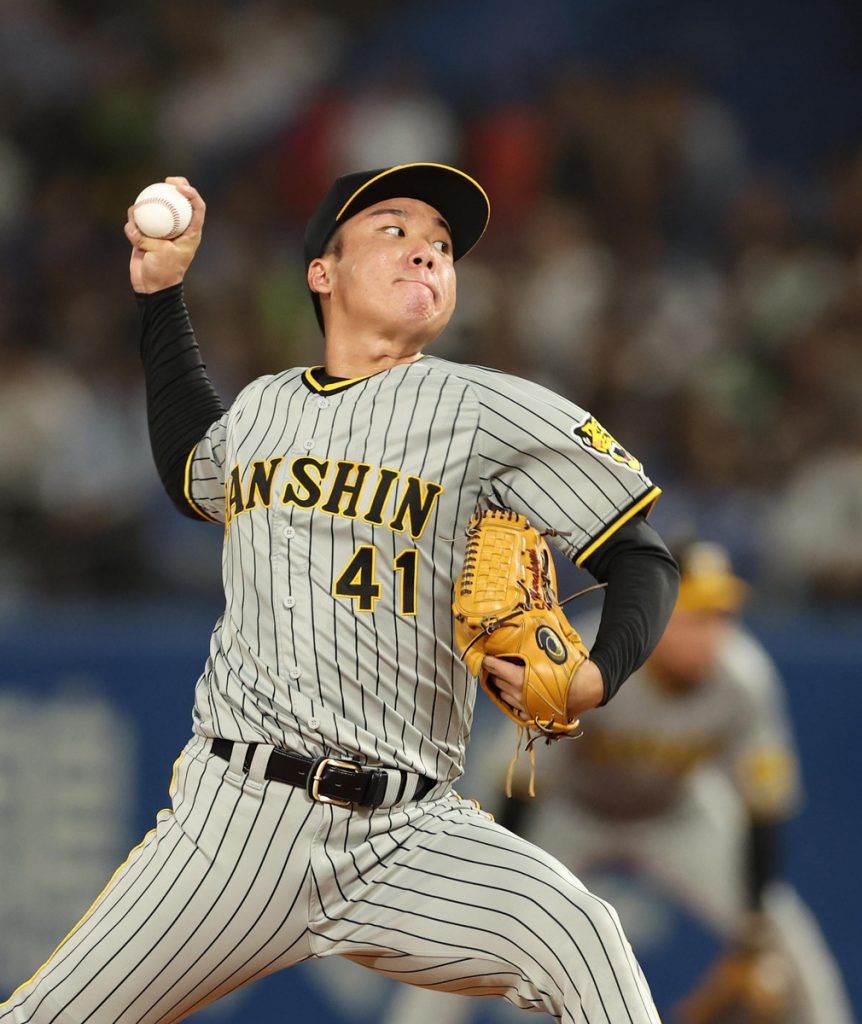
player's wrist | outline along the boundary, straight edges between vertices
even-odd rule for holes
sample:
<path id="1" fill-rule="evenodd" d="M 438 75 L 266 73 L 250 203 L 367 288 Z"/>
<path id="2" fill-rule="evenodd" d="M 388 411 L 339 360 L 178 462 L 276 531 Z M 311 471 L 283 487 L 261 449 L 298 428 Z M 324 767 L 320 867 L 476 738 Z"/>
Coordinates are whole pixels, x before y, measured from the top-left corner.
<path id="1" fill-rule="evenodd" d="M 567 713 L 570 720 L 576 717 L 582 712 L 597 707 L 603 701 L 605 692 L 603 676 L 597 664 L 591 660 L 587 659 L 577 669 L 572 679 L 567 698 Z"/>
<path id="2" fill-rule="evenodd" d="M 184 295 L 184 283 L 180 282 L 150 291 L 134 289 L 134 293 L 140 307 L 148 309 L 156 309 L 183 301 Z"/>
<path id="3" fill-rule="evenodd" d="M 183 284 L 184 278 L 180 277 L 179 279 L 173 280 L 170 279 L 151 282 L 133 282 L 133 289 L 136 295 L 143 296 L 152 296 L 161 295 L 169 292 L 173 289 L 181 288 Z"/>
<path id="4" fill-rule="evenodd" d="M 182 275 L 173 275 L 161 278 L 151 281 L 141 282 L 134 290 L 140 294 L 153 295 L 163 293 L 182 285 L 184 281 L 184 274 Z"/>

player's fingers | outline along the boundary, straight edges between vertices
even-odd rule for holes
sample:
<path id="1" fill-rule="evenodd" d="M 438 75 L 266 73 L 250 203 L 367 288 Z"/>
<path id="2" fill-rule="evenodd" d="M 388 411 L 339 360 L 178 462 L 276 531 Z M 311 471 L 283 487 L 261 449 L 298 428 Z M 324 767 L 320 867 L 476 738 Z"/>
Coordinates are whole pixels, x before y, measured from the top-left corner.
<path id="1" fill-rule="evenodd" d="M 523 669 L 521 669 L 520 678 L 514 681 L 504 676 L 495 674 L 488 663 L 491 660 L 495 662 L 499 659 L 486 659 L 485 664 L 502 699 L 512 708 L 523 713 L 524 709 L 523 702 Z"/>
<path id="2" fill-rule="evenodd" d="M 523 703 L 502 687 L 498 686 L 498 689 L 501 697 L 509 706 L 523 715 L 524 711 Z"/>
<path id="3" fill-rule="evenodd" d="M 126 233 L 130 240 L 131 241 L 136 242 L 129 233 L 130 228 L 132 232 L 136 232 L 140 236 L 140 232 L 134 217 L 135 204 L 128 207 L 127 212 Z"/>
<path id="4" fill-rule="evenodd" d="M 129 217 L 124 226 L 124 232 L 127 238 L 134 247 L 151 251 L 152 247 L 145 246 L 143 242 L 162 241 L 157 239 L 150 239 L 141 232 L 131 214 L 131 207 Z"/>
<path id="5" fill-rule="evenodd" d="M 483 660 L 483 667 L 490 673 L 514 685 L 523 687 L 524 669 L 522 664 L 490 655 L 486 655 Z"/>
<path id="6" fill-rule="evenodd" d="M 165 180 L 166 183 L 179 187 L 180 186 L 188 186 L 189 182 L 185 176 L 168 176 Z"/>
<path id="7" fill-rule="evenodd" d="M 501 677 L 495 676 L 495 680 L 501 692 L 506 695 L 510 702 L 518 706 L 522 706 L 522 702 L 523 688 Z"/>
<path id="8" fill-rule="evenodd" d="M 174 244 L 169 240 L 149 237 L 139 232 L 137 240 L 133 242 L 136 248 L 145 252 L 158 252 L 170 247 Z M 127 228 L 127 237 L 131 237 Z"/>
<path id="9" fill-rule="evenodd" d="M 182 178 L 167 179 L 170 184 L 175 184 L 179 192 L 188 198 L 192 207 L 192 218 L 184 234 L 193 234 L 201 230 L 206 215 L 206 204 L 197 189 L 190 185 L 186 179 Z"/>

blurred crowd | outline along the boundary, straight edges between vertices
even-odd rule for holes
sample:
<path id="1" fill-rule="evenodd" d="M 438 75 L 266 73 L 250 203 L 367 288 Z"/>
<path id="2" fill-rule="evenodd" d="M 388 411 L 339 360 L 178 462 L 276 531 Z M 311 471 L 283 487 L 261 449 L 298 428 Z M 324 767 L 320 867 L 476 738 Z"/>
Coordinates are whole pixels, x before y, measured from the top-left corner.
<path id="1" fill-rule="evenodd" d="M 137 312 L 126 274 L 125 210 L 142 187 L 171 174 L 185 174 L 209 203 L 204 242 L 187 284 L 188 305 L 211 373 L 226 402 L 255 375 L 320 361 L 320 339 L 304 282 L 301 240 L 305 219 L 335 174 L 418 159 L 457 163 L 483 183 L 492 200 L 492 226 L 478 249 L 459 268 L 459 308 L 437 354 L 492 365 L 547 383 L 591 411 L 644 462 L 665 493 L 654 514 L 661 531 L 694 530 L 727 545 L 739 570 L 773 600 L 859 605 L 862 592 L 862 144 L 827 154 L 805 179 L 758 160 L 738 113 L 692 74 L 666 66 L 622 74 L 557 59 L 541 66 L 529 88 L 453 98 L 437 92 L 415 64 L 393 49 L 355 73 L 358 43 L 399 6 L 388 2 L 315 4 L 277 0 L 108 3 L 104 0 L 0 0 L 0 388 L 0 599 L 209 591 L 217 585 L 217 559 L 202 557 L 199 577 L 188 571 L 201 529 L 210 541 L 219 531 L 180 521 L 161 492 L 149 454 L 137 343 Z"/>

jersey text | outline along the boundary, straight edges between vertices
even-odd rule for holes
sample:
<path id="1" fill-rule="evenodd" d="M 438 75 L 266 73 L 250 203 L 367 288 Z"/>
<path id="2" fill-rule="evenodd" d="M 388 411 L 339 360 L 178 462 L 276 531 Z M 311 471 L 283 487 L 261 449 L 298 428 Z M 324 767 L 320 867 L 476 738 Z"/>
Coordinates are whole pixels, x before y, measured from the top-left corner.
<path id="1" fill-rule="evenodd" d="M 225 491 L 227 525 L 239 515 L 257 508 L 269 509 L 276 500 L 283 506 L 293 505 L 305 509 L 317 508 L 326 514 L 351 519 L 360 519 L 373 525 L 384 525 L 393 532 L 407 533 L 415 540 L 423 533 L 443 488 L 441 484 L 385 467 L 376 468 L 366 463 L 301 456 L 293 460 L 286 468 L 288 478 L 276 485 L 276 478 L 284 462 L 283 457 L 256 461 L 244 471 L 236 464 L 227 476 Z"/>

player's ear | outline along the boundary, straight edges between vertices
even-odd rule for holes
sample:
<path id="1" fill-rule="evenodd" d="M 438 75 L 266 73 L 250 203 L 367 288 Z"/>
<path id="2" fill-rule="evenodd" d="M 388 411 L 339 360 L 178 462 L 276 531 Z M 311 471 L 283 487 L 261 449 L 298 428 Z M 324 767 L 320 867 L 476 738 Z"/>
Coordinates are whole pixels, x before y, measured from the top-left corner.
<path id="1" fill-rule="evenodd" d="M 309 289 L 313 292 L 319 294 L 329 294 L 331 291 L 331 284 L 329 267 L 324 257 L 313 259 L 308 268 L 307 275 L 307 281 Z"/>

